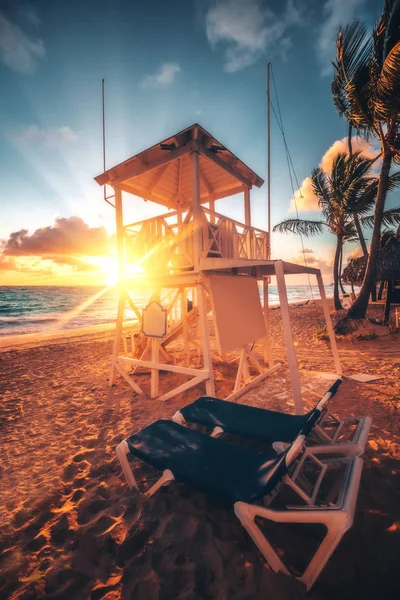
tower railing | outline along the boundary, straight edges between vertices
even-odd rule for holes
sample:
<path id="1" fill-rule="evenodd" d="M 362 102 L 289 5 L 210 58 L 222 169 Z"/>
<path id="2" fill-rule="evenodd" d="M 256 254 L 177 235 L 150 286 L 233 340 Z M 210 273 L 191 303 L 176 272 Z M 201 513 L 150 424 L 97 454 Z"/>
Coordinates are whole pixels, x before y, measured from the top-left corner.
<path id="1" fill-rule="evenodd" d="M 171 212 L 125 226 L 126 256 L 128 265 L 137 262 L 147 270 L 152 272 L 191 271 L 194 267 L 193 238 L 193 213 L 191 208 L 187 210 Z M 208 258 L 258 260 L 263 261 L 268 260 L 268 233 L 260 229 L 243 224 L 236 220 L 202 207 L 202 239 L 201 258 Z"/>

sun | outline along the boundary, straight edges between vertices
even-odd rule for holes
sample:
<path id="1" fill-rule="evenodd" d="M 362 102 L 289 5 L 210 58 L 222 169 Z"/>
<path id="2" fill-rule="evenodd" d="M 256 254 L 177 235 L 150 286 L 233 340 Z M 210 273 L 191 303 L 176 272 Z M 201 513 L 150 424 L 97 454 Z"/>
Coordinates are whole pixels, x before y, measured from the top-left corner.
<path id="1" fill-rule="evenodd" d="M 104 259 L 101 265 L 105 275 L 105 281 L 106 285 L 110 287 L 115 286 L 118 282 L 120 278 L 118 272 L 118 263 L 116 259 L 110 259 Z M 136 264 L 132 264 L 127 267 L 126 272 L 126 276 L 143 274 L 144 268 L 140 265 Z"/>

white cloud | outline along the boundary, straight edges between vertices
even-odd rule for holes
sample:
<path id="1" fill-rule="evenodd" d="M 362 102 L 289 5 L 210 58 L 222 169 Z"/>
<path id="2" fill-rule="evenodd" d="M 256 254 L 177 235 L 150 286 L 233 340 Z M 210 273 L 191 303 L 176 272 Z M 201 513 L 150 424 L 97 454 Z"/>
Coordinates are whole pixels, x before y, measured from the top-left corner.
<path id="1" fill-rule="evenodd" d="M 295 192 L 294 197 L 291 201 L 290 210 L 292 212 L 296 212 L 296 207 L 298 212 L 305 211 L 316 211 L 320 210 L 319 208 L 318 199 L 313 191 L 312 182 L 311 178 L 307 176 L 303 181 L 300 187 L 300 189 Z"/>
<path id="2" fill-rule="evenodd" d="M 13 23 L 0 13 L 0 60 L 7 66 L 13 70 L 20 72 L 31 72 L 36 68 L 37 61 L 45 56 L 45 48 L 42 40 L 38 39 L 35 40 L 26 33 L 17 25 Z"/>
<path id="3" fill-rule="evenodd" d="M 301 250 L 299 254 L 290 258 L 290 262 L 297 264 L 304 265 L 314 268 L 320 269 L 322 273 L 326 276 L 331 273 L 332 268 L 334 260 L 334 248 L 325 248 L 327 249 L 320 250 L 316 253 L 312 250 L 309 249 L 303 253 Z"/>
<path id="4" fill-rule="evenodd" d="M 210 44 L 214 47 L 220 44 L 224 44 L 226 48 L 224 69 L 228 72 L 234 72 L 242 69 L 256 62 L 271 47 L 280 48 L 285 55 L 291 46 L 291 41 L 286 35 L 289 28 L 300 23 L 300 13 L 293 0 L 287 0 L 286 6 L 282 13 L 278 15 L 269 8 L 262 8 L 260 0 L 216 0 L 208 10 L 205 16 L 206 33 Z"/>
<path id="5" fill-rule="evenodd" d="M 336 140 L 332 145 L 325 153 L 322 158 L 319 166 L 321 167 L 324 172 L 330 174 L 334 158 L 340 153 L 348 153 L 348 138 L 346 137 L 340 140 Z M 375 158 L 379 153 L 378 147 L 375 147 L 364 139 L 359 137 L 352 137 L 352 149 L 353 153 L 359 152 L 367 158 Z M 378 165 L 379 161 L 377 161 Z"/>
<path id="6" fill-rule="evenodd" d="M 360 16 L 359 11 L 366 2 L 366 0 L 326 0 L 323 9 L 325 20 L 319 28 L 319 32 L 316 45 L 318 59 L 322 67 L 321 75 L 328 76 L 333 72 L 331 61 L 335 60 L 337 34 L 340 26 L 345 26 L 355 18 Z"/>
<path id="7" fill-rule="evenodd" d="M 17 143 L 39 143 L 48 147 L 56 147 L 75 140 L 78 136 L 69 126 L 62 126 L 58 128 L 40 128 L 36 125 L 31 125 L 21 128 L 18 132 L 12 135 L 12 137 Z"/>
<path id="8" fill-rule="evenodd" d="M 140 83 L 140 88 L 145 89 L 151 88 L 153 89 L 166 87 L 172 84 L 175 80 L 178 73 L 182 71 L 178 63 L 171 62 L 173 63 L 166 63 L 162 64 L 158 71 L 154 74 L 145 76 Z"/>
<path id="9" fill-rule="evenodd" d="M 318 199 L 313 191 L 312 185 L 312 181 L 310 177 L 306 177 L 301 184 L 300 189 L 295 192 L 294 196 L 291 200 L 290 207 L 290 212 L 296 212 L 296 207 L 298 212 L 307 211 L 319 211 Z M 334 158 L 340 153 L 348 153 L 348 138 L 346 137 L 340 140 L 336 140 L 328 149 L 324 154 L 319 165 L 319 166 L 326 174 L 330 175 Z M 362 138 L 356 136 L 352 138 L 352 149 L 353 153 L 359 152 L 364 156 L 368 158 L 374 158 L 379 154 L 379 149 Z M 374 163 L 374 167 L 379 167 L 380 163 L 380 158 Z"/>

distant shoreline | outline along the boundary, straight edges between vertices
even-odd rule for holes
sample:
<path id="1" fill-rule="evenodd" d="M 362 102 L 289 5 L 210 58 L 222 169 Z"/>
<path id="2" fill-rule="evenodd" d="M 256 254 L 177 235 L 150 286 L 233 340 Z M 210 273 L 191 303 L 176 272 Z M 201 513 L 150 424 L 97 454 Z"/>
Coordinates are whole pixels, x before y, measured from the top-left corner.
<path id="1" fill-rule="evenodd" d="M 98 336 L 104 338 L 104 334 L 109 333 L 113 334 L 115 327 L 115 322 L 103 323 L 105 324 L 94 325 L 87 327 L 73 328 L 54 331 L 38 332 L 0 336 L 0 353 L 16 350 L 52 345 L 58 343 L 67 343 L 74 341 L 82 341 L 86 338 L 91 340 Z M 302 306 L 310 305 L 314 302 L 318 303 L 321 299 L 317 298 L 313 300 L 298 300 L 289 302 L 289 306 L 301 308 Z M 279 302 L 271 302 L 269 306 L 271 310 L 276 310 L 280 308 Z M 111 340 L 114 335 L 110 335 Z"/>

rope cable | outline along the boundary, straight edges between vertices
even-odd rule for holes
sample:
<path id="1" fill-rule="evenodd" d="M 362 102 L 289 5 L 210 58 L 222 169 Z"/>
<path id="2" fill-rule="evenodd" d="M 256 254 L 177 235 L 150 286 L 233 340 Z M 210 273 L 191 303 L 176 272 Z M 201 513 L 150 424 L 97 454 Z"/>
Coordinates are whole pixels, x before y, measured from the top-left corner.
<path id="1" fill-rule="evenodd" d="M 272 65 L 271 66 L 271 70 L 273 86 L 276 100 L 278 115 L 277 113 L 270 97 L 269 99 L 272 111 L 282 136 L 285 152 L 293 198 L 297 220 L 299 218 L 299 213 L 296 198 L 294 180 L 299 192 L 300 198 L 304 198 L 299 182 L 290 152 L 286 139 L 284 128 L 282 115 Z M 305 267 L 308 268 L 303 238 L 303 234 L 299 233 L 300 237 L 303 257 Z M 307 273 L 308 282 L 310 293 L 314 305 L 315 307 L 315 300 L 310 279 L 310 274 Z"/>

